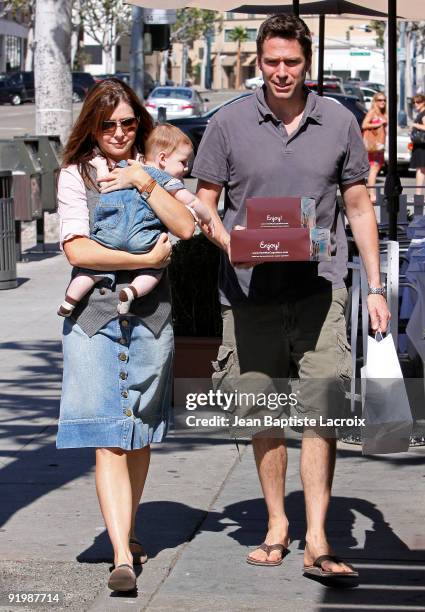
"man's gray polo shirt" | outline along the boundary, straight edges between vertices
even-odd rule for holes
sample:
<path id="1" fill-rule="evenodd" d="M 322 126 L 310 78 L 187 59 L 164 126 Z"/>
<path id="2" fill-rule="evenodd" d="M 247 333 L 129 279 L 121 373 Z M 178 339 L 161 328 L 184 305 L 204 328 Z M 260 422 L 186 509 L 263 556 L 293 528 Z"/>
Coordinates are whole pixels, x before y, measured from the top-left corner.
<path id="1" fill-rule="evenodd" d="M 236 225 L 246 225 L 245 200 L 250 197 L 305 196 L 315 198 L 317 225 L 331 230 L 332 261 L 319 263 L 300 262 L 265 263 L 248 270 L 237 270 L 232 267 L 225 252 L 221 252 L 220 279 L 220 299 L 223 304 L 232 305 L 249 300 L 258 302 L 281 301 L 293 289 L 298 288 L 310 291 L 329 282 L 336 288 L 344 287 L 347 258 L 347 245 L 343 223 L 336 199 L 337 187 L 367 178 L 369 170 L 368 159 L 357 122 L 353 114 L 335 101 L 322 98 L 311 92 L 307 93 L 306 106 L 298 129 L 288 137 L 285 127 L 275 116 L 266 103 L 263 87 L 252 94 L 226 106 L 215 114 L 208 126 L 199 147 L 192 173 L 195 177 L 225 187 L 225 203 L 224 226 L 229 231 Z"/>

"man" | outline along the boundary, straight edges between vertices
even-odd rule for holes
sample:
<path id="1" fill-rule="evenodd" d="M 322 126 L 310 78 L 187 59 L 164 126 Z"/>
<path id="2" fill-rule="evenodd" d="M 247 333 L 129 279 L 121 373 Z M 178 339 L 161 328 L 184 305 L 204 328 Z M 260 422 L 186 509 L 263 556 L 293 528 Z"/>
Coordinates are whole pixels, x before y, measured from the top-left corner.
<path id="1" fill-rule="evenodd" d="M 212 119 L 201 142 L 192 173 L 199 179 L 198 197 L 214 211 L 216 230 L 214 241 L 221 249 L 220 290 L 223 318 L 223 344 L 220 348 L 217 366 L 223 376 L 262 372 L 273 378 L 289 378 L 295 365 L 301 382 L 333 379 L 342 384 L 350 375 L 350 350 L 346 339 L 344 309 L 347 297 L 344 280 L 346 273 L 347 246 L 343 224 L 336 202 L 338 184 L 344 197 L 345 212 L 366 268 L 370 290 L 368 305 L 372 328 L 386 331 L 389 315 L 380 279 L 376 218 L 366 190 L 365 181 L 369 171 L 368 161 L 356 120 L 343 106 L 317 96 L 305 88 L 304 81 L 311 64 L 311 36 L 306 24 L 295 16 L 273 15 L 261 25 L 257 39 L 257 60 L 263 75 L 264 86 L 251 95 L 223 108 Z M 317 225 L 331 229 L 332 261 L 318 264 L 307 262 L 266 263 L 249 269 L 244 266 L 232 267 L 229 260 L 230 246 L 229 232 L 233 227 L 245 225 L 245 199 L 258 196 L 306 196 L 316 199 Z M 333 557 L 325 532 L 325 520 L 330 497 L 336 451 L 336 439 L 304 430 L 301 457 L 301 475 L 305 496 L 307 527 L 304 566 L 320 573 L 357 575 L 351 566 Z M 284 509 L 284 489 L 286 465 L 286 447 L 282 437 L 253 437 L 253 450 L 268 512 L 268 530 L 263 544 L 249 555 L 247 562 L 264 565 L 280 565 L 288 544 L 288 522 Z M 307 383 L 302 414 L 326 414 L 326 392 L 310 392 Z M 223 185 L 226 191 L 223 225 L 217 216 L 217 206 Z"/>

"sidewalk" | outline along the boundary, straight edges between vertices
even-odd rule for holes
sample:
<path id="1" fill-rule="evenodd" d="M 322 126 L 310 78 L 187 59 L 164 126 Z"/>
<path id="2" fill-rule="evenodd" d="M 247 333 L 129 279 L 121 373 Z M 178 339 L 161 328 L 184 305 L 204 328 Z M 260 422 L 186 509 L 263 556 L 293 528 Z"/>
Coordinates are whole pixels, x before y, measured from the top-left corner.
<path id="1" fill-rule="evenodd" d="M 425 611 L 425 560 L 424 507 L 425 449 L 419 447 L 407 454 L 364 459 L 356 446 L 340 444 L 328 530 L 337 552 L 355 564 L 361 573 L 361 587 L 350 591 L 328 589 L 301 576 L 305 528 L 304 509 L 298 470 L 299 441 L 290 439 L 286 503 L 291 525 L 291 552 L 281 567 L 269 568 L 255 567 L 244 563 L 248 550 L 260 544 L 264 535 L 266 516 L 250 446 L 241 446 L 241 459 L 227 437 L 203 438 L 190 432 L 172 433 L 167 444 L 154 448 L 151 470 L 139 515 L 139 532 L 150 558 L 138 579 L 137 596 L 113 596 L 105 586 L 111 562 L 111 549 L 97 503 L 94 484 L 94 451 L 90 449 L 55 451 L 55 437 L 61 374 L 60 319 L 54 314 L 70 272 L 65 258 L 55 253 L 29 257 L 30 261 L 18 265 L 19 288 L 0 292 L 1 373 L 0 378 L 0 500 L 0 609 L 95 611 L 132 610 L 192 612 L 257 610 L 291 612 L 344 610 Z M 62 592 L 64 601 L 59 605 L 12 608 L 5 597 L 6 592 L 45 591 Z"/>

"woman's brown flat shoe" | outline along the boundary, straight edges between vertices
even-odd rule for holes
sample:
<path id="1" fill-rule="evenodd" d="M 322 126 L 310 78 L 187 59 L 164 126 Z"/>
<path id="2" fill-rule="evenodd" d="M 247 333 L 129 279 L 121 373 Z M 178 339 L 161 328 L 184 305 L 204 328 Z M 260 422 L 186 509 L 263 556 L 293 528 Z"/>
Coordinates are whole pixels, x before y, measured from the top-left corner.
<path id="1" fill-rule="evenodd" d="M 108 586 L 111 590 L 116 591 L 133 591 L 136 587 L 136 575 L 134 571 L 133 567 L 127 564 L 121 564 L 114 568 L 110 575 L 108 582 Z"/>
<path id="2" fill-rule="evenodd" d="M 129 541 L 130 549 L 133 556 L 133 561 L 134 565 L 140 565 L 146 563 L 148 557 L 143 547 L 137 538 L 132 537 Z"/>

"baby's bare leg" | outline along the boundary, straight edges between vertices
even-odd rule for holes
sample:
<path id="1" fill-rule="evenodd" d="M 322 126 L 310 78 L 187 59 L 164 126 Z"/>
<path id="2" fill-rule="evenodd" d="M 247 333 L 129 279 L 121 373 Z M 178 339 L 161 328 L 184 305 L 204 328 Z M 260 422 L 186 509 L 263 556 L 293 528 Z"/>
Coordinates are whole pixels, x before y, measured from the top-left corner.
<path id="1" fill-rule="evenodd" d="M 154 289 L 158 284 L 162 276 L 162 273 L 156 275 L 146 274 L 141 274 L 135 277 L 135 278 L 129 286 L 120 291 L 119 296 L 120 301 L 117 307 L 119 314 L 127 314 L 130 309 L 132 301 L 136 298 L 144 296 Z"/>
<path id="2" fill-rule="evenodd" d="M 68 287 L 66 295 L 57 312 L 59 316 L 68 317 L 71 315 L 75 307 L 78 303 L 92 288 L 100 279 L 100 277 L 92 276 L 84 274 L 78 274 L 71 282 Z"/>

